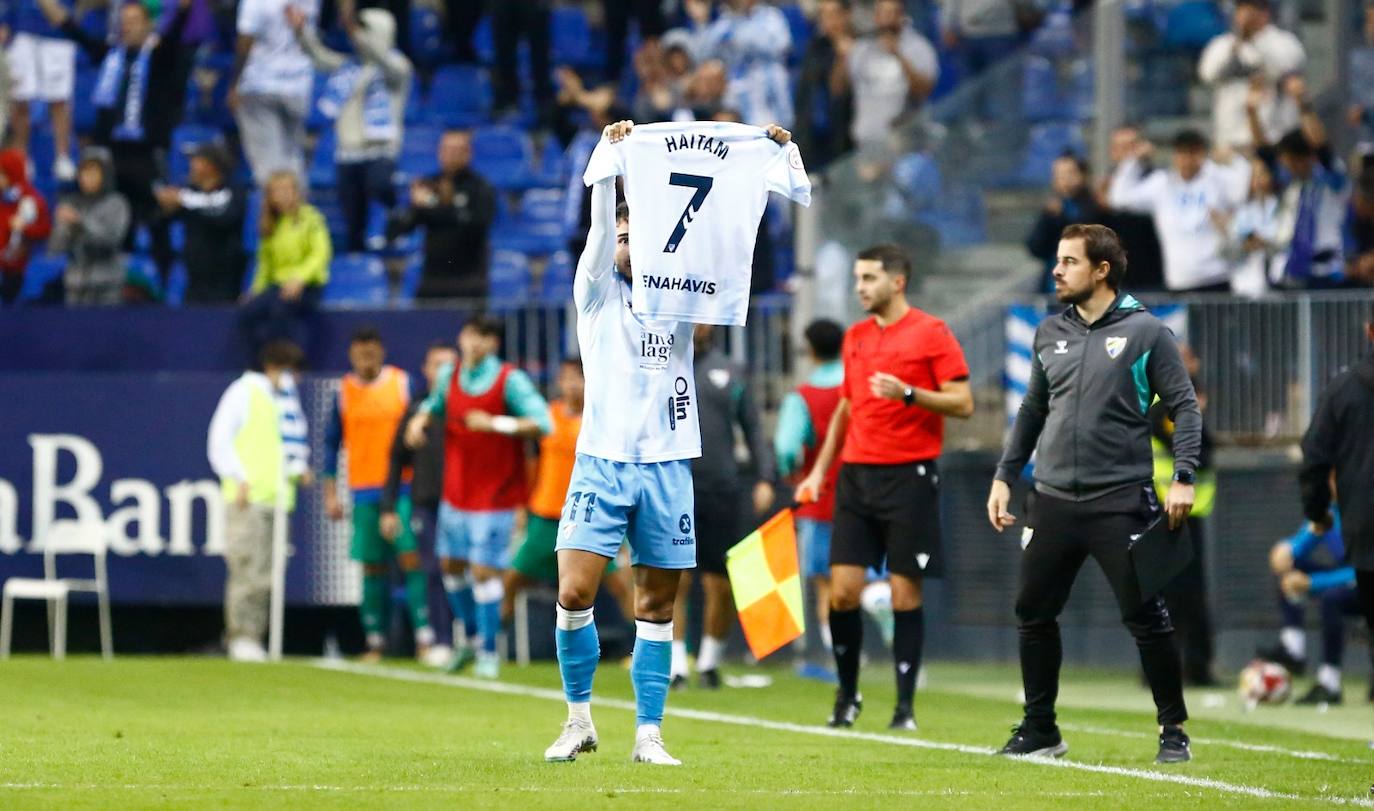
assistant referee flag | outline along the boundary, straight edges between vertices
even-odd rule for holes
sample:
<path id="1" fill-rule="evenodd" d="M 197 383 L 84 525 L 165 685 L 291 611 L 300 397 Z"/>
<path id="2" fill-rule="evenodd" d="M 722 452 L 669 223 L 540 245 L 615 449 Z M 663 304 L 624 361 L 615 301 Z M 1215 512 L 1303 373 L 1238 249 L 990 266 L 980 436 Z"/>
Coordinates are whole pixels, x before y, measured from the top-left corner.
<path id="1" fill-rule="evenodd" d="M 795 528 L 791 509 L 786 509 L 776 515 L 727 552 L 726 566 L 741 624 L 752 653 L 758 660 L 801 636 L 805 630 L 802 589 Z"/>

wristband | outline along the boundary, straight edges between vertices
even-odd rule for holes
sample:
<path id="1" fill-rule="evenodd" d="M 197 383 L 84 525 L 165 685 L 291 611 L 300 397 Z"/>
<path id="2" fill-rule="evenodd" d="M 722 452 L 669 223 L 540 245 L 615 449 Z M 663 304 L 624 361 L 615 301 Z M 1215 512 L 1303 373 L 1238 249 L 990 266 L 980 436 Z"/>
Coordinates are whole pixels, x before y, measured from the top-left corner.
<path id="1" fill-rule="evenodd" d="M 519 429 L 519 423 L 516 417 L 505 415 L 492 416 L 491 425 L 493 431 L 500 434 L 509 435 L 515 434 Z"/>

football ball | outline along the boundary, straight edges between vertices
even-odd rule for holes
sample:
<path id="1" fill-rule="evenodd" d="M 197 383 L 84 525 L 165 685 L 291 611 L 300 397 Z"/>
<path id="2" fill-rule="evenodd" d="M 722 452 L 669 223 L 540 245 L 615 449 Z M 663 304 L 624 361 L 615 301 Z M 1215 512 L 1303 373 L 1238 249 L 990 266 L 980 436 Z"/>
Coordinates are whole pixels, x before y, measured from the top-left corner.
<path id="1" fill-rule="evenodd" d="M 1287 669 L 1277 663 L 1256 659 L 1247 665 L 1240 673 L 1239 686 L 1240 697 L 1247 707 L 1253 708 L 1259 704 L 1275 704 L 1282 703 L 1288 699 L 1291 689 L 1291 680 Z"/>

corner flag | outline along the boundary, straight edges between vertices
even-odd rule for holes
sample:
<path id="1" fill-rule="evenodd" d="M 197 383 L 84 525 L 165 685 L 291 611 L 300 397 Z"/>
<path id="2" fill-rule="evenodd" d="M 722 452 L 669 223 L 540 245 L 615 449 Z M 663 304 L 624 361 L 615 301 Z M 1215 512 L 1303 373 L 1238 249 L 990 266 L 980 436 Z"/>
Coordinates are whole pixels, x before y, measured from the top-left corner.
<path id="1" fill-rule="evenodd" d="M 786 508 L 728 551 L 726 565 L 741 625 L 753 655 L 761 659 L 802 635 L 805 629 L 802 588 L 795 530 L 792 511 Z"/>

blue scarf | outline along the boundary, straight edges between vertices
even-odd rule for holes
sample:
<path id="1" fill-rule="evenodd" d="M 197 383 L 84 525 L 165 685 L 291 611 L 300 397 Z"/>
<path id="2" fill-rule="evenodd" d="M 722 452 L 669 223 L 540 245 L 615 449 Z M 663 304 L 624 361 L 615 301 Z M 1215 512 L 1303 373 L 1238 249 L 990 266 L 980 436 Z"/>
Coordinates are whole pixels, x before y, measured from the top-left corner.
<path id="1" fill-rule="evenodd" d="M 391 95 L 380 70 L 375 69 L 364 93 L 363 104 L 363 126 L 365 138 L 369 141 L 392 141 L 400 134 L 393 112 Z M 352 96 L 363 74 L 363 66 L 355 61 L 351 61 L 330 75 L 318 104 L 318 109 L 330 120 L 336 120 L 345 104 Z"/>
<path id="2" fill-rule="evenodd" d="M 1287 278 L 1307 280 L 1313 276 L 1313 265 L 1315 254 L 1317 210 L 1322 196 L 1321 186 L 1315 177 L 1302 185 L 1300 192 L 1295 225 L 1284 274 Z"/>
<path id="3" fill-rule="evenodd" d="M 122 116 L 112 131 L 112 139 L 120 141 L 141 141 L 144 137 L 143 113 L 148 91 L 150 59 L 155 43 L 155 37 L 150 37 L 140 49 L 138 56 L 129 72 Z M 97 109 L 106 110 L 115 107 L 118 102 L 121 86 L 125 85 L 125 75 L 127 67 L 126 48 L 116 47 L 108 51 L 102 63 L 93 95 L 93 100 Z"/>

